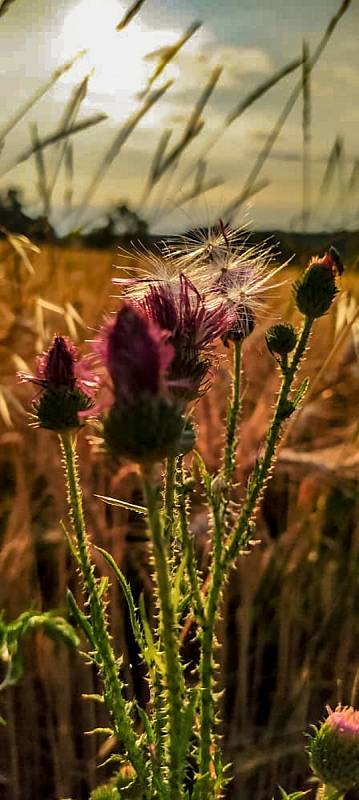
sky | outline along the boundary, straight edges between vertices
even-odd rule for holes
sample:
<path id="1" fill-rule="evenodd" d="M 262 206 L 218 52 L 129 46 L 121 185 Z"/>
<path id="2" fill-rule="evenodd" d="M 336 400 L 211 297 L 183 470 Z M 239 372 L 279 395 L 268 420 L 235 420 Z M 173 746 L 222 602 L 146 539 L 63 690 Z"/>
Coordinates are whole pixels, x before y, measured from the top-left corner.
<path id="1" fill-rule="evenodd" d="M 15 0 L 0 21 L 0 64 L 1 128 L 58 67 L 84 47 L 88 50 L 21 119 L 5 138 L 0 165 L 0 192 L 10 185 L 22 186 L 26 200 L 35 214 L 44 203 L 38 191 L 38 174 L 33 157 L 9 169 L 31 142 L 29 125 L 36 123 L 40 138 L 58 129 L 66 104 L 78 83 L 89 73 L 88 89 L 79 112 L 79 121 L 104 111 L 108 118 L 73 137 L 72 211 L 63 205 L 66 188 L 68 203 L 70 184 L 62 162 L 53 194 L 52 217 L 62 231 L 92 219 L 100 222 L 105 208 L 124 201 L 148 220 L 154 232 L 180 231 L 196 224 L 210 223 L 223 214 L 242 190 L 258 155 L 302 73 L 300 68 L 282 80 L 225 129 L 224 120 L 249 92 L 302 53 L 304 39 L 312 54 L 333 14 L 339 9 L 339 0 L 148 0 L 124 30 L 115 29 L 132 0 Z M 357 144 L 359 127 L 359 0 L 354 0 L 336 29 L 310 78 L 311 120 L 309 130 L 309 229 L 359 226 L 359 180 L 350 182 L 359 152 Z M 240 209 L 234 219 L 261 228 L 302 228 L 302 197 L 303 103 L 300 95 L 258 177 L 264 187 Z M 141 121 L 89 194 L 88 189 L 118 131 L 143 102 L 141 95 L 159 59 L 158 51 L 175 43 L 195 20 L 203 23 L 151 87 L 154 91 L 170 80 L 174 82 Z M 224 68 L 203 114 L 204 125 L 174 170 L 168 170 L 149 194 L 148 179 L 152 159 L 165 130 L 171 130 L 169 149 L 177 143 L 215 66 Z M 327 192 L 319 193 L 330 151 L 337 137 L 341 137 L 341 159 Z M 220 183 L 217 187 L 187 202 L 195 183 L 199 158 L 206 161 L 206 180 Z M 44 150 L 46 182 L 51 185 L 62 150 L 61 145 Z"/>

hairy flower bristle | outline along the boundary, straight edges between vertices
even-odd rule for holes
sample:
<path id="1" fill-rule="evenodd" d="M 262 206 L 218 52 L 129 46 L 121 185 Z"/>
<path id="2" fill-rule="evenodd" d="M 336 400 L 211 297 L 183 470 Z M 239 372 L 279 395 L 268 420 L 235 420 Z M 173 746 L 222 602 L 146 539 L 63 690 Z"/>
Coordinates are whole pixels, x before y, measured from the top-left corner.
<path id="1" fill-rule="evenodd" d="M 235 314 L 226 304 L 219 302 L 210 306 L 206 304 L 205 298 L 185 275 L 181 273 L 177 287 L 165 283 L 152 284 L 144 297 L 138 304 L 141 311 L 162 330 L 169 332 L 169 339 L 174 351 L 174 357 L 169 369 L 169 378 L 177 395 L 189 400 L 196 399 L 206 384 L 209 370 L 213 361 L 212 343 L 227 331 L 235 321 Z"/>

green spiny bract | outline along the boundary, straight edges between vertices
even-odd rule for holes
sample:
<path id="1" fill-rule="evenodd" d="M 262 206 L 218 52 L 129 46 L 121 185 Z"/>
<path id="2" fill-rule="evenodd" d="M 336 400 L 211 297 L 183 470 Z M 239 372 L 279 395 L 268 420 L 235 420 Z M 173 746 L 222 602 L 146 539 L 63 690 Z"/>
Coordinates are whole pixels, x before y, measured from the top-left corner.
<path id="1" fill-rule="evenodd" d="M 322 259 L 316 257 L 312 259 L 304 273 L 294 284 L 294 296 L 297 307 L 302 314 L 312 320 L 324 315 L 329 309 L 338 291 L 336 279 L 338 272 L 337 264 L 331 253 L 327 253 Z"/>
<path id="2" fill-rule="evenodd" d="M 290 323 L 279 323 L 270 327 L 266 332 L 265 336 L 267 347 L 272 355 L 277 355 L 284 358 L 295 348 L 297 341 L 297 335 L 295 329 Z"/>
<path id="3" fill-rule="evenodd" d="M 40 427 L 62 433 L 66 431 L 77 429 L 81 425 L 79 415 L 82 412 L 89 411 L 93 404 L 92 399 L 80 389 L 77 387 L 70 389 L 57 390 L 45 389 L 39 398 L 33 401 L 33 407 L 38 423 Z"/>
<path id="4" fill-rule="evenodd" d="M 314 728 L 314 734 L 310 738 L 308 749 L 311 769 L 317 778 L 341 792 L 348 791 L 359 783 L 359 713 L 351 708 L 339 708 L 335 711 L 330 713 L 327 719 L 319 728 Z"/>
<path id="5" fill-rule="evenodd" d="M 119 402 L 115 402 L 104 421 L 103 428 L 104 440 L 109 451 L 115 456 L 128 458 L 138 461 L 157 461 L 169 456 L 188 452 L 194 446 L 194 433 L 192 428 L 184 423 L 183 417 L 177 405 L 164 396 L 141 395 L 136 402 L 129 405 Z"/>

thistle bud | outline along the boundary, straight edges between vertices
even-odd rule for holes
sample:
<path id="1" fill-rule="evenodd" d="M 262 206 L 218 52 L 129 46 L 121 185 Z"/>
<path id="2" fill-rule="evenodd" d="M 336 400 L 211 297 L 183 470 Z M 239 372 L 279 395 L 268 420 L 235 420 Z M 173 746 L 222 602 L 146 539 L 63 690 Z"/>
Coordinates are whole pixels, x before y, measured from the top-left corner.
<path id="1" fill-rule="evenodd" d="M 254 311 L 247 306 L 242 304 L 238 304 L 232 308 L 235 313 L 235 322 L 225 334 L 221 337 L 224 345 L 229 348 L 229 342 L 240 343 L 253 332 L 256 322 Z"/>
<path id="2" fill-rule="evenodd" d="M 270 327 L 266 332 L 265 337 L 267 346 L 271 354 L 280 356 L 281 358 L 285 358 L 292 352 L 296 345 L 297 339 L 297 335 L 293 326 L 289 323 L 279 323 Z"/>
<path id="3" fill-rule="evenodd" d="M 343 271 L 343 267 L 338 252 L 332 248 L 323 258 L 316 257 L 312 259 L 304 273 L 294 285 L 294 295 L 296 304 L 300 312 L 305 316 L 311 319 L 318 318 L 328 311 L 338 291 L 337 282 L 337 277 L 341 275 Z"/>
<path id="4" fill-rule="evenodd" d="M 351 789 L 359 783 L 359 711 L 355 711 L 352 707 L 343 707 L 339 705 L 333 712 L 330 708 L 327 718 L 315 732 L 310 741 L 309 750 L 310 765 L 316 777 L 323 783 L 332 787 L 340 792 L 345 792 Z"/>
<path id="5" fill-rule="evenodd" d="M 49 349 L 39 357 L 35 376 L 19 372 L 19 377 L 22 382 L 30 382 L 40 387 L 40 394 L 33 401 L 32 405 L 40 427 L 58 432 L 62 432 L 79 428 L 81 424 L 81 417 L 91 410 L 94 404 L 94 394 L 97 387 L 97 379 L 85 364 L 84 359 L 78 360 L 76 347 L 64 336 L 55 336 Z"/>
<path id="6" fill-rule="evenodd" d="M 168 334 L 131 304 L 126 303 L 117 314 L 115 320 L 102 330 L 97 349 L 102 356 L 112 381 L 112 402 L 103 422 L 103 437 L 108 450 L 112 455 L 141 462 L 158 461 L 169 456 L 187 452 L 194 446 L 194 432 L 186 426 L 182 413 L 182 404 L 177 403 L 168 391 L 167 373 L 174 357 L 174 349 L 168 342 Z"/>

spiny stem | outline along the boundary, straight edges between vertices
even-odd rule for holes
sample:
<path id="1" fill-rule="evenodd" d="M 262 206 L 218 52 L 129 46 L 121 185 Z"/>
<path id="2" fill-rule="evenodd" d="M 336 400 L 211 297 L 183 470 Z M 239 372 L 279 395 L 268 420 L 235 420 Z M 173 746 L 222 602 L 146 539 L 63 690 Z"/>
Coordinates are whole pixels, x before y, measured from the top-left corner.
<path id="1" fill-rule="evenodd" d="M 202 644 L 200 662 L 200 684 L 201 688 L 200 703 L 200 733 L 199 764 L 201 780 L 199 787 L 199 796 L 201 800 L 208 800 L 211 796 L 211 781 L 210 772 L 212 736 L 215 719 L 215 703 L 213 694 L 215 669 L 214 654 L 215 620 L 223 584 L 222 559 L 223 535 L 223 519 L 220 498 L 213 497 L 211 501 L 214 531 L 213 563 L 211 569 L 211 575 L 203 627 Z"/>
<path id="2" fill-rule="evenodd" d="M 169 570 L 168 544 L 165 540 L 160 514 L 158 491 L 152 479 L 151 474 L 143 470 L 143 477 L 144 489 L 152 540 L 160 607 L 160 638 L 163 643 L 166 668 L 166 689 L 169 711 L 169 787 L 171 800 L 181 800 L 183 793 L 182 779 L 183 767 L 181 756 L 181 741 L 182 713 L 184 697 L 184 686 L 182 666 L 180 661 L 176 615 L 173 603 Z"/>
<path id="3" fill-rule="evenodd" d="M 198 623 L 202 625 L 204 620 L 204 612 L 203 601 L 200 589 L 197 571 L 196 558 L 193 545 L 193 540 L 189 528 L 188 516 L 184 486 L 184 474 L 183 459 L 181 458 L 178 463 L 177 478 L 177 503 L 179 523 L 183 550 L 186 560 L 186 566 L 189 582 L 191 589 L 191 598 L 194 612 Z"/>
<path id="4" fill-rule="evenodd" d="M 236 439 L 237 424 L 240 411 L 240 386 L 241 364 L 241 342 L 235 342 L 234 347 L 234 367 L 232 393 L 232 397 L 228 405 L 226 435 L 226 442 L 224 458 L 223 475 L 227 494 L 229 494 L 231 489 L 235 469 Z"/>
<path id="5" fill-rule="evenodd" d="M 223 576 L 238 554 L 238 550 L 242 546 L 246 537 L 248 527 L 263 490 L 273 462 L 283 423 L 288 417 L 288 398 L 297 369 L 305 351 L 311 331 L 313 320 L 305 318 L 302 329 L 291 363 L 284 375 L 273 418 L 267 435 L 264 455 L 255 468 L 249 484 L 249 490 L 246 498 L 237 524 L 230 535 L 223 559 Z"/>
<path id="6" fill-rule="evenodd" d="M 167 458 L 166 466 L 165 481 L 164 506 L 164 533 L 166 541 L 169 542 L 172 538 L 173 527 L 174 507 L 175 476 L 176 472 L 176 457 L 171 456 Z"/>
<path id="7" fill-rule="evenodd" d="M 70 514 L 76 540 L 76 553 L 86 594 L 90 615 L 90 621 L 93 631 L 93 636 L 100 661 L 99 668 L 103 679 L 105 701 L 111 717 L 115 733 L 119 743 L 123 745 L 136 772 L 145 797 L 148 797 L 146 782 L 146 776 L 147 772 L 144 758 L 138 746 L 136 734 L 126 708 L 126 702 L 123 696 L 123 687 L 119 676 L 118 667 L 111 643 L 104 605 L 99 593 L 98 584 L 96 580 L 90 554 L 88 535 L 86 529 L 83 511 L 82 496 L 77 467 L 76 439 L 70 432 L 59 435 L 64 459 L 64 468 L 67 485 Z"/>

